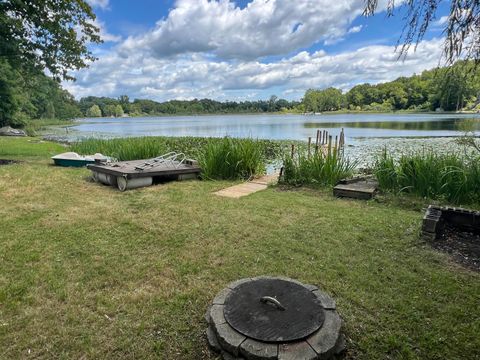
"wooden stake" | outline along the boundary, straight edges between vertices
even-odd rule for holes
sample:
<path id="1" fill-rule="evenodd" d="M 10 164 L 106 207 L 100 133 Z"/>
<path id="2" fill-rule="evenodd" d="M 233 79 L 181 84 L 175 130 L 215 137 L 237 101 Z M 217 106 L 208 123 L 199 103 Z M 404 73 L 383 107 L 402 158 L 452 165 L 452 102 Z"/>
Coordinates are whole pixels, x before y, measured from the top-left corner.
<path id="1" fill-rule="evenodd" d="M 338 136 L 335 136 L 335 143 L 334 152 L 335 150 L 338 154 Z"/>
<path id="2" fill-rule="evenodd" d="M 293 144 L 291 144 L 291 158 L 293 159 L 295 149 L 295 145 Z"/>
<path id="3" fill-rule="evenodd" d="M 311 155 L 311 142 L 312 138 L 310 137 L 308 137 L 308 155 L 309 159 Z"/>
<path id="4" fill-rule="evenodd" d="M 316 141 L 315 145 L 317 149 L 318 147 L 320 134 L 320 130 L 318 128 L 316 135 Z"/>

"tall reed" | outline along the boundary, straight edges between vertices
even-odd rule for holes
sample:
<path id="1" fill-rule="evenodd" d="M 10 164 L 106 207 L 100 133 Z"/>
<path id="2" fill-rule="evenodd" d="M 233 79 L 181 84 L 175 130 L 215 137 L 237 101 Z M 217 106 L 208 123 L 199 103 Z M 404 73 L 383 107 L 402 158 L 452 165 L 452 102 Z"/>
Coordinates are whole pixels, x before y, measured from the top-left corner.
<path id="1" fill-rule="evenodd" d="M 208 143 L 200 155 L 199 160 L 202 171 L 202 177 L 208 179 L 247 179 L 253 176 L 265 173 L 265 158 L 262 149 L 261 144 L 257 141 L 250 139 L 234 139 L 226 137 L 219 141 Z"/>
<path id="2" fill-rule="evenodd" d="M 349 160 L 340 153 L 329 148 L 327 152 L 317 151 L 310 155 L 304 152 L 299 152 L 295 155 L 286 155 L 284 158 L 284 167 L 282 176 L 279 182 L 292 185 L 303 185 L 308 184 L 326 186 L 333 186 L 340 180 L 347 177 L 352 176 L 355 170 L 357 163 Z"/>
<path id="3" fill-rule="evenodd" d="M 445 200 L 451 203 L 458 204 L 476 203 L 480 201 L 480 162 L 478 158 L 472 158 L 466 159 L 455 153 L 445 154 L 436 154 L 432 149 L 421 153 L 404 154 L 397 160 L 385 150 L 376 159 L 374 170 L 381 189 L 396 192 L 408 192 L 424 198 Z"/>
<path id="4" fill-rule="evenodd" d="M 114 157 L 120 161 L 151 158 L 170 151 L 174 151 L 181 152 L 194 159 L 198 158 L 210 144 L 222 143 L 224 140 L 220 138 L 196 137 L 134 137 L 130 138 L 104 139 L 91 138 L 82 140 L 72 144 L 71 150 L 83 155 L 93 154 L 98 152 L 108 156 Z M 281 159 L 285 148 L 289 146 L 289 143 L 284 141 L 262 140 L 254 140 L 260 149 L 263 157 L 269 160 Z M 233 141 L 244 141 L 241 139 Z"/>

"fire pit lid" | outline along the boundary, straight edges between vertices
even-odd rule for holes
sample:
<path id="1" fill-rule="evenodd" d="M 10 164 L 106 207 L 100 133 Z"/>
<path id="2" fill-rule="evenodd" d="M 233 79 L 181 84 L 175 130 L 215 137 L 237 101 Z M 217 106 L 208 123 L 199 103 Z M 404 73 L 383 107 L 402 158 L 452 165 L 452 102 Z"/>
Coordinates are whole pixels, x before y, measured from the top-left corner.
<path id="1" fill-rule="evenodd" d="M 287 342 L 303 339 L 319 329 L 323 324 L 325 317 L 324 309 L 319 300 L 309 289 L 299 283 L 281 279 L 271 278 L 261 278 L 252 280 L 239 285 L 233 289 L 225 300 L 224 315 L 227 322 L 236 330 L 244 335 L 253 339 L 265 342 Z"/>

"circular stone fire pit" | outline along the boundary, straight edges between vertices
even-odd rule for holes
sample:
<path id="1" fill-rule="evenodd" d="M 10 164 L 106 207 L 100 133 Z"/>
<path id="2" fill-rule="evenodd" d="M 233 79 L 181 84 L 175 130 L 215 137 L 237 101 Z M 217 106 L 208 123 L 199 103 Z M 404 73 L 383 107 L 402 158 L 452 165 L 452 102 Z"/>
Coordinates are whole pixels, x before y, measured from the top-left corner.
<path id="1" fill-rule="evenodd" d="M 207 330 L 207 338 L 211 347 L 222 354 L 224 359 L 328 359 L 343 351 L 345 347 L 344 336 L 340 333 L 342 321 L 335 309 L 335 301 L 315 286 L 303 284 L 293 279 L 269 277 L 245 278 L 234 282 L 218 293 L 206 315 L 209 326 Z"/>

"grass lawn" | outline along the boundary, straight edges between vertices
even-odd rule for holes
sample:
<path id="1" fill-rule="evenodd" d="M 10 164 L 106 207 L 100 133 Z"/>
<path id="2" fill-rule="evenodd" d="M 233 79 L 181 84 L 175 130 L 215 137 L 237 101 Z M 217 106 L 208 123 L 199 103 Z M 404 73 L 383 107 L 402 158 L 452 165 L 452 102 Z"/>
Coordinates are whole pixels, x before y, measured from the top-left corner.
<path id="1" fill-rule="evenodd" d="M 64 149 L 56 144 L 34 142 L 30 139 L 0 139 L 0 158 L 24 159 L 22 163 L 0 167 L 0 358 L 87 359 L 217 359 L 206 347 L 204 312 L 217 292 L 235 279 L 260 275 L 282 275 L 320 286 L 337 300 L 337 309 L 345 321 L 345 332 L 349 340 L 347 358 L 358 359 L 479 359 L 480 352 L 480 275 L 455 265 L 447 255 L 434 251 L 418 238 L 423 212 L 387 203 L 352 201 L 333 198 L 329 192 L 272 188 L 241 199 L 215 197 L 212 192 L 232 184 L 227 182 L 199 181 L 175 182 L 123 193 L 88 181 L 89 170 L 52 167 L 48 156 Z"/>

